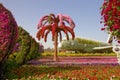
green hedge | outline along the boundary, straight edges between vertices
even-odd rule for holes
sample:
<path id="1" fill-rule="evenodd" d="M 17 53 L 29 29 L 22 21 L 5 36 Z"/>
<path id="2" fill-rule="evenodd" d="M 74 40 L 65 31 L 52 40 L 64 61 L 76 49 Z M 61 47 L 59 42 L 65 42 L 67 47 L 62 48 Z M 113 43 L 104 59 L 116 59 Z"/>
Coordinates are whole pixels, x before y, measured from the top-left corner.
<path id="1" fill-rule="evenodd" d="M 29 55 L 27 55 L 26 59 L 27 57 L 27 61 L 35 58 L 38 56 L 40 56 L 39 48 L 39 44 L 36 42 L 34 38 L 31 38 L 31 46 L 30 50 Z"/>
<path id="2" fill-rule="evenodd" d="M 5 70 L 6 73 L 5 74 L 9 73 L 9 71 L 24 64 L 28 61 L 37 57 L 40 56 L 39 47 L 39 43 L 36 42 L 34 38 L 31 37 L 27 31 L 26 31 L 21 27 L 19 27 L 18 30 L 18 36 L 17 43 L 15 43 L 20 45 L 16 47 L 18 48 L 14 48 L 17 50 L 13 50 L 13 53 L 11 54 L 6 62 L 5 66 L 6 68 L 6 72 Z M 9 77 L 9 75 L 6 75 L 6 77 Z"/>
<path id="3" fill-rule="evenodd" d="M 27 31 L 26 31 L 21 27 L 19 27 L 18 30 L 19 38 L 18 36 L 17 43 L 15 44 L 19 44 L 18 48 L 17 49 L 19 50 L 15 50 L 9 57 L 8 61 L 12 61 L 12 59 L 15 63 L 16 61 L 16 64 L 21 65 L 34 58 L 35 58 L 40 55 L 39 50 L 39 43 L 36 42 L 34 38 L 31 37 Z"/>
<path id="4" fill-rule="evenodd" d="M 21 44 L 20 45 L 20 47 L 19 45 L 20 49 L 16 56 L 16 60 L 18 64 L 24 64 L 26 61 L 26 56 L 29 54 L 31 46 L 31 38 L 28 32 L 27 32 L 23 29 L 21 28 L 23 27 L 19 27 L 19 38 L 17 43 Z"/>

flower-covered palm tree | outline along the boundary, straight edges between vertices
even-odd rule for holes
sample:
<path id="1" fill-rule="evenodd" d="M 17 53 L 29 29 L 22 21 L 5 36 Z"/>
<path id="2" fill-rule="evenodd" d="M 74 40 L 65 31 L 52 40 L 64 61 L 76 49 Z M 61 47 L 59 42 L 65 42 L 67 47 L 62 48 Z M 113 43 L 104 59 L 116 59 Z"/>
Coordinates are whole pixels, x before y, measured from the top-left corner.
<path id="1" fill-rule="evenodd" d="M 58 41 L 58 35 L 60 39 L 61 42 L 62 40 L 62 36 L 61 32 L 63 31 L 65 34 L 67 38 L 68 41 L 69 39 L 69 35 L 68 34 L 69 32 L 72 36 L 72 39 L 76 38 L 75 37 L 74 31 L 73 30 L 75 26 L 74 22 L 73 21 L 70 16 L 65 15 L 61 14 L 59 14 L 56 16 L 53 14 L 48 14 L 50 15 L 46 15 L 41 18 L 39 24 L 38 25 L 38 29 L 39 29 L 37 33 L 37 36 L 36 36 L 38 39 L 39 40 L 42 38 L 44 38 L 45 43 L 47 40 L 47 36 L 51 31 L 52 33 L 52 41 L 54 41 L 54 45 L 55 51 L 54 55 L 53 60 L 56 61 L 58 60 L 57 55 L 58 51 L 57 53 Z"/>
<path id="2" fill-rule="evenodd" d="M 15 41 L 17 38 L 18 30 L 17 29 L 17 25 L 15 20 L 13 16 L 9 10 L 7 10 L 0 2 L 0 80 L 3 80 L 3 74 L 4 68 L 4 64 L 8 57 L 12 52 L 15 42 Z"/>

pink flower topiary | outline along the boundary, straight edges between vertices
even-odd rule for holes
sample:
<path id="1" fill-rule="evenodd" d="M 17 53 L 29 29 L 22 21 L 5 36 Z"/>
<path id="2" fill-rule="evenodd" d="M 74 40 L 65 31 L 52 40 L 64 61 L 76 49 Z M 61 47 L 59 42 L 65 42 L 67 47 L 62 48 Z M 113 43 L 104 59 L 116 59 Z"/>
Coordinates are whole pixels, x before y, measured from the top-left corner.
<path id="1" fill-rule="evenodd" d="M 7 10 L 0 2 L 0 80 L 3 79 L 1 77 L 2 73 L 4 70 L 3 71 L 3 66 L 9 55 L 11 53 L 15 43 L 15 41 L 17 38 L 18 31 L 16 22 L 13 16 L 9 10 Z"/>

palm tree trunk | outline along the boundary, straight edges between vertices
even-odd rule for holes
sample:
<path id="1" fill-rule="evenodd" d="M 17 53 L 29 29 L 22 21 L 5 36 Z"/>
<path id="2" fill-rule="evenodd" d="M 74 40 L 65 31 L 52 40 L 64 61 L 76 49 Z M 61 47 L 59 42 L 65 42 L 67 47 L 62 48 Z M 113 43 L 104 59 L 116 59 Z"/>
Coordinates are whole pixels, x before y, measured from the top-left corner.
<path id="1" fill-rule="evenodd" d="M 58 34 L 59 33 L 55 32 L 54 41 L 54 51 L 55 49 L 54 54 L 53 60 L 56 61 L 58 61 L 58 55 L 57 57 L 58 52 L 58 48 L 57 50 L 58 44 Z"/>

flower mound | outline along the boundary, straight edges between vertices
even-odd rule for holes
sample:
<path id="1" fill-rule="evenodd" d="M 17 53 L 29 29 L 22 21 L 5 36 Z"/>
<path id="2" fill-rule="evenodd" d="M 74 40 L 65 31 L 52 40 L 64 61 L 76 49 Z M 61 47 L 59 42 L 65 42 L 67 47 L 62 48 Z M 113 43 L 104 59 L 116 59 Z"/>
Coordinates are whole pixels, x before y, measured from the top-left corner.
<path id="1" fill-rule="evenodd" d="M 101 8 L 102 9 L 101 13 L 103 21 L 100 22 L 105 24 L 104 25 L 105 27 L 100 30 L 104 30 L 108 32 L 108 33 L 113 35 L 115 39 L 119 42 L 120 38 L 120 0 L 104 0 L 104 2 Z"/>
<path id="2" fill-rule="evenodd" d="M 12 49 L 15 43 L 15 41 L 17 37 L 17 26 L 16 22 L 13 17 L 10 11 L 8 11 L 1 3 L 0 5 L 0 63 L 2 63 L 3 59 L 7 58 L 7 54 L 8 56 L 12 51 Z"/>

